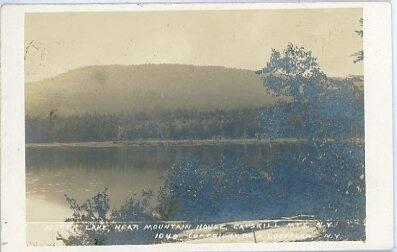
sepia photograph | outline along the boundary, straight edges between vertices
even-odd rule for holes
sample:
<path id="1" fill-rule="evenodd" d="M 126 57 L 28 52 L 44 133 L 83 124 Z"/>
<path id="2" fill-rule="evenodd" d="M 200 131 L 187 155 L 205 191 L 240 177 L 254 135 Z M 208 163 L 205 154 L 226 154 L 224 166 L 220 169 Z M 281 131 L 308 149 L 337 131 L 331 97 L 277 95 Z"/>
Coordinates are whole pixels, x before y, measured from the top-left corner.
<path id="1" fill-rule="evenodd" d="M 104 246 L 156 249 L 199 248 L 222 249 L 216 246 L 271 246 L 275 248 L 347 249 L 388 246 L 393 230 L 388 225 L 392 217 L 392 166 L 390 71 L 391 61 L 387 53 L 388 34 L 378 28 L 385 18 L 378 18 L 387 8 L 375 5 L 308 5 L 161 4 L 157 5 L 126 5 L 123 10 L 116 6 L 55 6 L 26 8 L 12 16 L 10 9 L 2 10 L 2 19 L 9 20 L 7 34 L 15 21 L 16 43 L 1 38 L 9 52 L 18 47 L 18 65 L 2 65 L 2 83 L 16 83 L 2 90 L 2 117 L 16 116 L 13 125 L 2 120 L 2 126 L 20 133 L 13 136 L 2 131 L 2 234 L 2 247 L 13 240 L 11 234 L 17 232 L 23 245 L 30 249 L 53 248 Z M 25 215 L 18 218 L 19 229 L 4 201 Z M 20 95 L 13 106 L 8 98 L 11 93 Z M 13 187 L 16 194 L 3 194 Z M 376 29 L 381 35 L 373 36 Z"/>
<path id="2" fill-rule="evenodd" d="M 365 241 L 364 95 L 362 8 L 351 9 L 179 11 L 96 13 L 30 13 L 25 15 L 26 186 L 28 237 L 28 245 L 113 245 L 182 242 L 192 243 L 320 241 Z"/>

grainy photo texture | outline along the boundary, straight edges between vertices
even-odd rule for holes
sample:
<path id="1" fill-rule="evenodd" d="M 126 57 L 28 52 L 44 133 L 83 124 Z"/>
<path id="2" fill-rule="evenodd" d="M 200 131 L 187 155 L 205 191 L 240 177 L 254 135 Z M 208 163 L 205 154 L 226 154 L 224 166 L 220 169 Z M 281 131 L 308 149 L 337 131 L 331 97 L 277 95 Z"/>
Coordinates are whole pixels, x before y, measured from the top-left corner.
<path id="1" fill-rule="evenodd" d="M 184 243 L 248 243 L 338 241 L 366 241 L 364 124 L 363 17 L 361 8 L 279 9 L 213 10 L 29 13 L 25 14 L 25 56 L 26 190 L 27 241 L 29 246 L 64 246 Z"/>

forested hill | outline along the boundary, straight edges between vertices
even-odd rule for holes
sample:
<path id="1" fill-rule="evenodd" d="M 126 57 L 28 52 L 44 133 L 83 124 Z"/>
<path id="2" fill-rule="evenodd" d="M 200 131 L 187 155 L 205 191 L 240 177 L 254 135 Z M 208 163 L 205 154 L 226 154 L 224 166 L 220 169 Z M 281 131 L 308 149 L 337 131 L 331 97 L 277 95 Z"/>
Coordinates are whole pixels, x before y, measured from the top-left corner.
<path id="1" fill-rule="evenodd" d="M 203 66 L 164 64 L 146 64 L 125 66 L 117 65 L 95 66 L 82 67 L 42 81 L 26 83 L 26 113 L 33 116 L 47 116 L 51 113 L 60 116 L 67 116 L 88 113 L 110 114 L 124 112 L 137 112 L 181 109 L 208 110 L 218 109 L 227 110 L 265 106 L 274 103 L 275 99 L 266 93 L 260 78 L 254 71 L 212 66 Z"/>

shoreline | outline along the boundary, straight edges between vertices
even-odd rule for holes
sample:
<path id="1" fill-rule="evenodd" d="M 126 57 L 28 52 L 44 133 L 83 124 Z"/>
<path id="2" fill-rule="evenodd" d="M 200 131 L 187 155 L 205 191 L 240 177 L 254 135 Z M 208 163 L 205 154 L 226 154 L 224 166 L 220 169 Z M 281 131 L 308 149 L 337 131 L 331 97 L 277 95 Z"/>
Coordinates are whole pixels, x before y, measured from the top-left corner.
<path id="1" fill-rule="evenodd" d="M 141 140 L 119 141 L 112 141 L 90 142 L 80 142 L 60 143 L 56 142 L 52 143 L 26 143 L 24 147 L 28 148 L 60 147 L 89 147 L 93 148 L 116 147 L 125 147 L 160 146 L 202 146 L 225 145 L 241 145 L 249 144 L 247 145 L 262 144 L 304 144 L 310 142 L 306 139 L 298 138 L 277 138 L 273 139 L 212 139 L 190 140 L 165 140 L 155 139 Z M 352 139 L 346 139 L 342 141 L 345 143 L 365 143 L 364 139 L 358 138 L 354 138 Z M 331 143 L 335 141 L 332 139 L 326 140 Z"/>

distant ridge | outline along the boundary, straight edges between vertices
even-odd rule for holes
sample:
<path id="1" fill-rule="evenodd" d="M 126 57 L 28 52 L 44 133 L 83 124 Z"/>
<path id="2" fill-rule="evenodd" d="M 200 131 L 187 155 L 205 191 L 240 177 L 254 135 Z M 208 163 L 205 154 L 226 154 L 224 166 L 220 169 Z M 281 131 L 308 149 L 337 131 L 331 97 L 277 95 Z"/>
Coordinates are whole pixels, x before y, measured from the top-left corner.
<path id="1" fill-rule="evenodd" d="M 26 83 L 26 110 L 29 115 L 47 115 L 52 112 L 61 115 L 71 115 L 87 113 L 114 113 L 136 111 L 153 111 L 179 109 L 195 109 L 199 110 L 228 109 L 256 107 L 275 103 L 275 98 L 267 94 L 260 78 L 254 71 L 216 66 L 203 66 L 168 64 L 146 64 L 144 65 L 133 65 L 125 66 L 121 65 L 87 66 L 72 70 L 51 78 L 40 81 Z"/>

